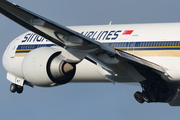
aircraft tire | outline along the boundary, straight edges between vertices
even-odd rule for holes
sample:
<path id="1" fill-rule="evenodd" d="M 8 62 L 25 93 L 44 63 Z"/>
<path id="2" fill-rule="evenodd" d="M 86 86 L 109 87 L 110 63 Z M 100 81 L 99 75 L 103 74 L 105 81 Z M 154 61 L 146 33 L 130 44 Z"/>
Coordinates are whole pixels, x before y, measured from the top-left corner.
<path id="1" fill-rule="evenodd" d="M 17 85 L 13 83 L 10 85 L 10 90 L 13 94 L 14 93 L 17 91 Z"/>
<path id="2" fill-rule="evenodd" d="M 23 91 L 23 87 L 22 86 L 18 86 L 17 89 L 17 93 L 21 94 Z"/>
<path id="3" fill-rule="evenodd" d="M 153 90 L 155 91 L 150 91 L 149 94 L 149 98 L 150 98 L 152 102 L 158 102 L 159 100 L 160 99 L 158 94 L 157 91 Z"/>
<path id="4" fill-rule="evenodd" d="M 134 98 L 140 103 L 144 103 L 144 98 L 143 100 L 142 93 L 138 91 L 134 94 Z"/>

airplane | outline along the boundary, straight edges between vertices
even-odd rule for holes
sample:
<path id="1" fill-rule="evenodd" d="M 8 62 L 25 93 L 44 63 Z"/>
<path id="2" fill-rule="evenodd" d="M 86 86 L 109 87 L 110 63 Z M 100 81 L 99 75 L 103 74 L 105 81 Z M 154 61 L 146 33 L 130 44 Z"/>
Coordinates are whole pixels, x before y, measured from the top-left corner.
<path id="1" fill-rule="evenodd" d="M 168 103 L 172 106 L 180 106 L 180 68 L 178 64 L 180 60 L 180 23 L 160 23 L 138 24 L 117 24 L 85 26 L 63 26 L 13 3 L 6 0 L 0 0 L 0 13 L 29 30 L 31 30 L 15 38 L 7 47 L 2 58 L 3 66 L 7 72 L 7 79 L 11 82 L 10 89 L 11 93 L 22 93 L 24 84 L 31 87 L 37 86 L 46 87 L 51 87 L 66 84 L 70 82 L 73 82 L 77 83 L 82 82 L 86 83 L 91 82 L 112 82 L 113 84 L 118 83 L 139 83 L 142 89 L 142 91 L 135 92 L 134 97 L 140 103 Z"/>

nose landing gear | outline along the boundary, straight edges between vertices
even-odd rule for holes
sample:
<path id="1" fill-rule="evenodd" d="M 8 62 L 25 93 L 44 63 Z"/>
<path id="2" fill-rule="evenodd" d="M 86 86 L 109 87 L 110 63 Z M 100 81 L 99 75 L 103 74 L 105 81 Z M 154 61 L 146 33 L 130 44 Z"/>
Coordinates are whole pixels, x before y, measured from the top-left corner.
<path id="1" fill-rule="evenodd" d="M 23 91 L 23 86 L 15 85 L 17 84 L 12 83 L 10 86 L 10 91 L 13 93 L 17 92 L 17 93 L 21 94 Z"/>

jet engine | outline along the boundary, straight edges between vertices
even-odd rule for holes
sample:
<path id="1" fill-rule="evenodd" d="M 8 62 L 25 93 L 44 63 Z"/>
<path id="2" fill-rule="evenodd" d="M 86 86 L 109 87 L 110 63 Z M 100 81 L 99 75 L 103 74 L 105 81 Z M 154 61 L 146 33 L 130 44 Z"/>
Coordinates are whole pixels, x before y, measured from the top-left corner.
<path id="1" fill-rule="evenodd" d="M 65 84 L 71 81 L 73 78 L 75 74 L 76 69 L 76 65 L 73 63 L 66 62 L 66 57 L 62 56 L 60 51 L 57 49 L 49 47 L 42 47 L 34 50 L 27 54 L 24 59 L 22 65 L 22 72 L 25 79 L 29 82 L 33 84 L 38 86 L 42 86 L 46 87 L 58 85 Z"/>

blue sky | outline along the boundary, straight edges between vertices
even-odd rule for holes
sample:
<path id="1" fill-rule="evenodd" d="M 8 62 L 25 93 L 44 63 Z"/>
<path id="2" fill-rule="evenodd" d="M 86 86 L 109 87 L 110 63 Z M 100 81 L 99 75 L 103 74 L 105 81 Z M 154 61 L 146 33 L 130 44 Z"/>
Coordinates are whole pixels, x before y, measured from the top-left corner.
<path id="1" fill-rule="evenodd" d="M 61 86 L 50 88 L 43 88 L 39 87 L 31 88 L 25 85 L 24 91 L 21 95 L 17 94 L 12 94 L 9 89 L 11 83 L 6 80 L 6 72 L 1 63 L 0 66 L 0 71 L 1 75 L 0 86 L 0 119 L 5 119 L 10 120 L 14 119 L 37 120 L 41 119 L 46 120 L 52 119 L 71 120 L 127 120 L 131 119 L 136 120 L 143 119 L 147 120 L 158 119 L 166 120 L 171 119 L 175 120 L 179 118 L 180 107 L 171 107 L 167 104 L 160 103 L 140 104 L 136 102 L 133 96 L 134 92 L 141 89 L 140 86 L 135 86 L 118 83 L 114 85 L 111 83 L 70 83 Z M 143 0 L 113 0 L 109 1 L 99 0 L 50 0 L 52 1 L 44 0 L 10 0 L 13 2 L 63 25 L 69 26 L 78 25 L 88 25 L 109 24 L 110 20 L 114 24 L 146 23 L 153 23 L 176 22 L 180 22 L 180 17 L 179 13 L 180 9 L 180 0 L 151 0 L 147 1 Z M 27 31 L 27 30 L 0 14 L 0 36 L 1 41 L 0 48 L 0 56 L 2 56 L 4 51 L 11 40 L 12 40 L 23 33 Z"/>

